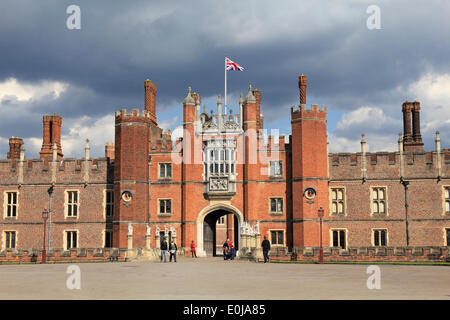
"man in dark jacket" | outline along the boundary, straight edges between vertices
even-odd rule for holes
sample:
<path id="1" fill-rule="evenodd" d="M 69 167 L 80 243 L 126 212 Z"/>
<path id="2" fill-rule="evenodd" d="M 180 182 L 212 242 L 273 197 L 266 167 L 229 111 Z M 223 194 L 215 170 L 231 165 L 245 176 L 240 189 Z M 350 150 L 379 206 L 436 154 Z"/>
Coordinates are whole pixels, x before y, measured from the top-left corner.
<path id="1" fill-rule="evenodd" d="M 268 260 L 269 262 L 269 258 L 268 254 L 270 250 L 270 243 L 267 239 L 267 236 L 264 236 L 264 240 L 263 240 L 261 245 L 263 252 L 264 258 L 264 262 L 265 264 Z"/>
<path id="2" fill-rule="evenodd" d="M 228 251 L 229 249 L 228 245 L 228 241 L 225 241 L 223 245 L 223 252 L 224 260 L 227 260 Z"/>
<path id="3" fill-rule="evenodd" d="M 165 237 L 161 243 L 160 247 L 161 251 L 161 255 L 160 259 L 162 263 L 162 261 L 164 256 L 164 262 L 166 262 L 167 256 L 167 252 L 168 246 L 166 238 Z"/>
<path id="4" fill-rule="evenodd" d="M 176 256 L 177 246 L 175 242 L 173 241 L 175 240 L 171 240 L 171 242 L 169 246 L 170 257 L 169 261 L 172 262 L 172 257 L 174 258 L 174 262 L 176 262 Z"/>

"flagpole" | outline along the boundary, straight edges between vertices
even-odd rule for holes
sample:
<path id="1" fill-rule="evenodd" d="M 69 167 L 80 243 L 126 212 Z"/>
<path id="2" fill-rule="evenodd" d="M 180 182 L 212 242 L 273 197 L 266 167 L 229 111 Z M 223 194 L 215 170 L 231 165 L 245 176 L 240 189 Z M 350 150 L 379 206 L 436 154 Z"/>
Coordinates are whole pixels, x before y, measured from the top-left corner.
<path id="1" fill-rule="evenodd" d="M 225 74 L 225 78 L 224 95 L 224 110 L 226 110 L 227 106 L 227 75 L 226 60 L 226 56 L 225 58 L 225 67 L 224 65 L 225 72 L 224 70 Z"/>

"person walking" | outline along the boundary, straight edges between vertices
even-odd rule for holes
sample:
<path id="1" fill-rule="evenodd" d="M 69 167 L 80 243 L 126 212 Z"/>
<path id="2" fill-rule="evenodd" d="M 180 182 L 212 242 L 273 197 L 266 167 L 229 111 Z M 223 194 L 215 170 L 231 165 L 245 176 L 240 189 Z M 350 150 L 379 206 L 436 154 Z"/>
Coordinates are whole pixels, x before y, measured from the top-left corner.
<path id="1" fill-rule="evenodd" d="M 172 239 L 169 247 L 170 257 L 169 262 L 172 262 L 172 257 L 174 258 L 174 262 L 176 262 L 176 256 L 177 246 L 173 239 Z"/>
<path id="2" fill-rule="evenodd" d="M 228 238 L 227 241 L 227 242 L 229 250 L 231 250 L 232 246 L 233 242 L 232 244 L 232 240 L 231 242 Z"/>
<path id="3" fill-rule="evenodd" d="M 231 244 L 231 250 L 230 248 L 231 254 L 231 260 L 234 260 L 235 256 L 235 249 L 233 244 Z"/>
<path id="4" fill-rule="evenodd" d="M 267 236 L 264 236 L 264 240 L 263 240 L 261 245 L 263 252 L 264 258 L 264 262 L 265 264 L 268 260 L 269 262 L 269 254 L 268 256 L 270 249 L 270 243 L 267 239 Z"/>
<path id="5" fill-rule="evenodd" d="M 160 245 L 161 253 L 160 261 L 162 262 L 164 256 L 164 262 L 166 262 L 167 256 L 167 252 L 168 246 L 166 238 L 164 238 Z"/>
<path id="6" fill-rule="evenodd" d="M 228 259 L 227 258 L 228 250 L 229 249 L 228 245 L 228 241 L 225 241 L 223 245 L 223 252 L 224 260 Z"/>
<path id="7" fill-rule="evenodd" d="M 191 255 L 193 259 L 194 257 L 197 258 L 196 253 L 196 249 L 194 240 L 192 240 L 191 245 Z"/>

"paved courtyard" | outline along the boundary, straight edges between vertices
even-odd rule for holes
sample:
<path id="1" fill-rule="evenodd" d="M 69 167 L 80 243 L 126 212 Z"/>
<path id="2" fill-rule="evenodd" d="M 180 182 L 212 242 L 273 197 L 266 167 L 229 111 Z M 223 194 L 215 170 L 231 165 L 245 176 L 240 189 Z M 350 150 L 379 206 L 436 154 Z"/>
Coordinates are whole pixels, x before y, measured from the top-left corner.
<path id="1" fill-rule="evenodd" d="M 450 267 L 442 266 L 415 266 L 379 265 L 381 272 L 381 289 L 368 290 L 366 282 L 370 275 L 366 273 L 368 265 L 343 265 L 289 264 L 273 263 L 267 264 L 242 261 L 224 261 L 220 258 L 182 258 L 176 263 L 137 262 L 133 263 L 80 263 L 81 289 L 68 290 L 66 282 L 71 275 L 65 272 L 71 264 L 23 265 L 0 265 L 0 299 L 193 299 L 267 299 L 272 300 L 289 299 L 450 299 Z"/>

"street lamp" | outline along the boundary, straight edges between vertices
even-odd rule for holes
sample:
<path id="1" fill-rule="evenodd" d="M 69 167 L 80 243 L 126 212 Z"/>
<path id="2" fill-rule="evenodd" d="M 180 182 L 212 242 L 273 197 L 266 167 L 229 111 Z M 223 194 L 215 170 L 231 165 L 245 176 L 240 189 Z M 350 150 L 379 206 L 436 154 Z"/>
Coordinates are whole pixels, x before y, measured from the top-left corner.
<path id="1" fill-rule="evenodd" d="M 323 264 L 323 252 L 322 235 L 322 219 L 324 215 L 324 210 L 321 206 L 318 210 L 318 214 L 320 221 L 320 244 L 319 259 L 319 263 L 322 264 Z"/>
<path id="2" fill-rule="evenodd" d="M 44 209 L 43 213 L 42 211 L 42 216 L 44 223 L 44 234 L 43 247 L 42 258 L 42 262 L 40 263 L 45 264 L 46 262 L 46 222 L 49 216 L 49 213 L 47 209 Z"/>
<path id="3" fill-rule="evenodd" d="M 405 193 L 405 218 L 406 236 L 406 242 L 407 248 L 409 245 L 409 226 L 408 207 L 409 207 L 408 200 L 408 189 L 409 181 L 403 180 L 403 178 L 401 178 L 400 183 L 403 184 Z"/>

